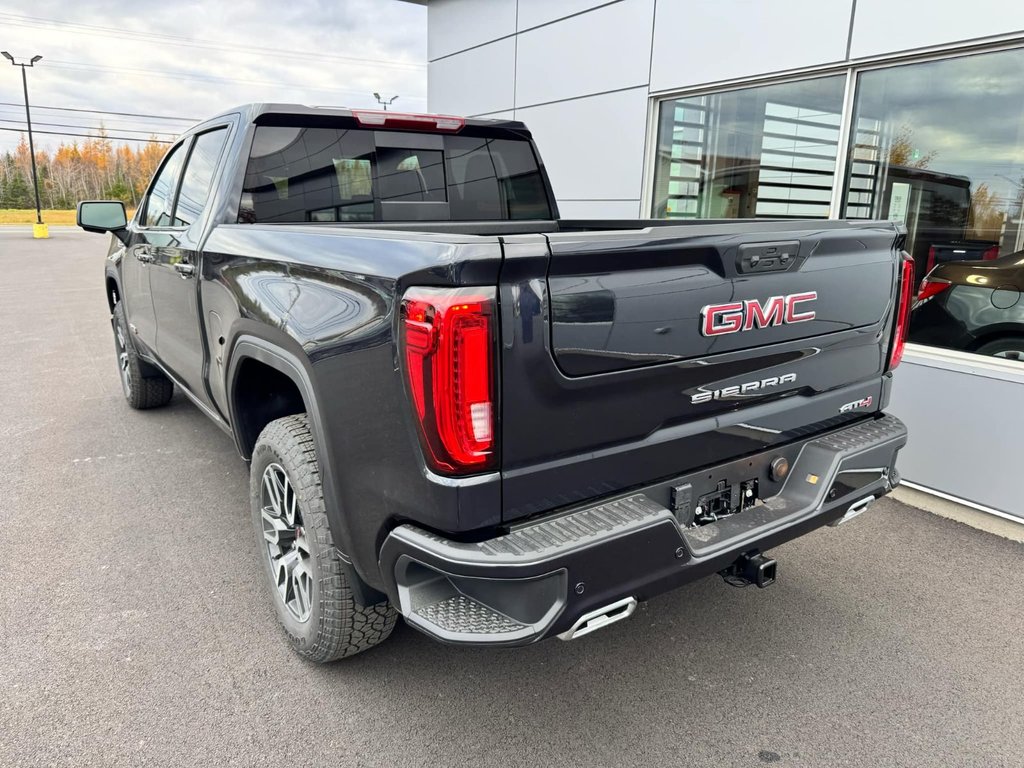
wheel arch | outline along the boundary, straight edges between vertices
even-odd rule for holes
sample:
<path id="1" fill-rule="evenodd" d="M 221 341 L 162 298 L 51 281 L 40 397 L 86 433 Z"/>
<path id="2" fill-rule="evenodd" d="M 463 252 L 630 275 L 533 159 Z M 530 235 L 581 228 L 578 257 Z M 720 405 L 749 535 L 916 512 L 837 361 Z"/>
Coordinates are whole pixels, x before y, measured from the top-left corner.
<path id="1" fill-rule="evenodd" d="M 293 353 L 265 339 L 248 335 L 243 335 L 235 340 L 227 371 L 227 386 L 229 415 L 238 449 L 244 459 L 249 460 L 258 435 L 265 424 L 277 418 L 305 411 L 309 417 L 314 436 L 322 432 L 311 375 L 307 369 L 308 363 L 304 363 Z M 293 402 L 291 395 L 284 395 L 281 408 L 271 409 L 263 415 L 266 420 L 261 424 L 257 415 L 245 410 L 251 403 L 246 402 L 246 387 L 251 385 L 251 375 L 264 375 L 268 370 L 279 378 L 277 382 L 292 387 L 300 402 Z M 301 407 L 291 411 L 290 407 Z"/>
<path id="2" fill-rule="evenodd" d="M 122 293 L 118 277 L 108 269 L 105 273 L 105 292 L 109 310 L 113 314 L 114 306 L 121 301 Z"/>
<path id="3" fill-rule="evenodd" d="M 1004 339 L 1024 339 L 1024 325 L 1013 323 L 1005 323 L 986 329 L 985 334 L 976 336 L 971 344 L 970 351 L 976 351 L 987 344 Z"/>
<path id="4" fill-rule="evenodd" d="M 266 339 L 243 334 L 234 342 L 227 372 L 227 387 L 230 422 L 237 448 L 244 459 L 249 460 L 258 437 L 264 426 L 272 420 L 304 411 L 307 415 L 317 454 L 326 511 L 335 539 L 349 570 L 350 582 L 357 601 L 363 605 L 372 605 L 386 600 L 386 596 L 367 584 L 367 579 L 351 564 L 351 537 L 348 523 L 338 504 L 338 482 L 325 436 L 325 429 L 312 380 L 310 363 L 296 354 Z M 261 413 L 246 410 L 245 396 L 246 376 L 254 372 L 264 373 L 269 369 L 288 382 L 301 400 L 293 403 L 287 395 L 281 399 L 280 406 Z M 258 369 L 246 366 L 263 366 Z"/>

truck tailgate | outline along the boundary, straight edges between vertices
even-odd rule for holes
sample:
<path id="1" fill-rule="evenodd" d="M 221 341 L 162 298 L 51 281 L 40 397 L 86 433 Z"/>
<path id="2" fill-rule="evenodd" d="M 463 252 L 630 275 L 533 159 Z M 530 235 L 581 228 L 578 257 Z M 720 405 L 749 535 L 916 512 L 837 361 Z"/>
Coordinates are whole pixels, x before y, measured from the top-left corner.
<path id="1" fill-rule="evenodd" d="M 631 231 L 583 231 L 507 239 L 502 279 L 502 453 L 504 514 L 511 519 L 729 459 L 863 416 L 879 409 L 896 292 L 900 234 L 890 222 L 745 222 L 650 227 Z"/>

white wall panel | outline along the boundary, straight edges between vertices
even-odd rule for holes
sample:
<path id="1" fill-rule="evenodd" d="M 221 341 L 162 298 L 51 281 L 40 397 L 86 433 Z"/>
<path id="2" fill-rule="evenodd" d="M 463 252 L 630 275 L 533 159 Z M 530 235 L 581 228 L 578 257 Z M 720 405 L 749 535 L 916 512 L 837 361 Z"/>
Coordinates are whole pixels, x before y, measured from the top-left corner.
<path id="1" fill-rule="evenodd" d="M 518 40 L 516 105 L 529 105 L 645 84 L 648 78 L 654 0 L 624 0 L 618 3 L 520 34 Z"/>
<path id="2" fill-rule="evenodd" d="M 577 219 L 638 219 L 639 205 L 639 200 L 598 200 L 574 201 L 559 201 L 559 213 L 562 218 Z"/>
<path id="3" fill-rule="evenodd" d="M 968 4 L 951 0 L 858 0 L 851 51 L 852 58 L 876 55 L 1024 30 L 1024 4 L 1002 0 L 973 0 Z"/>
<path id="4" fill-rule="evenodd" d="M 647 94 L 646 87 L 530 108 L 516 109 L 516 118 L 524 122 L 532 131 L 551 179 L 557 200 L 631 200 L 640 198 L 645 132 Z"/>
<path id="5" fill-rule="evenodd" d="M 470 113 L 465 116 L 471 116 L 483 119 L 496 120 L 515 120 L 515 111 L 510 109 L 497 112 L 485 113 Z"/>
<path id="6" fill-rule="evenodd" d="M 978 356 L 976 365 L 959 364 L 956 371 L 943 369 L 948 363 L 928 359 L 929 355 L 919 356 L 911 346 L 895 373 L 889 411 L 906 422 L 909 433 L 908 445 L 900 452 L 897 467 L 905 480 L 1023 518 L 1018 482 L 1020 463 L 1017 442 L 1024 429 L 1024 415 L 1020 407 L 1024 393 L 1023 376 L 1009 381 L 998 378 L 1000 374 L 982 373 L 988 365 L 986 358 Z"/>
<path id="7" fill-rule="evenodd" d="M 514 106 L 515 43 L 512 37 L 428 63 L 428 109 L 433 112 L 467 115 L 487 113 L 510 109 Z"/>
<path id="8" fill-rule="evenodd" d="M 590 9 L 608 2 L 608 0 L 518 0 L 518 29 L 523 30 Z"/>
<path id="9" fill-rule="evenodd" d="M 516 33 L 516 0 L 431 0 L 428 4 L 428 61 Z"/>
<path id="10" fill-rule="evenodd" d="M 849 31 L 851 0 L 690 0 L 686 2 L 658 2 L 650 90 L 666 90 L 844 60 Z M 889 0 L 889 6 L 899 5 Z"/>

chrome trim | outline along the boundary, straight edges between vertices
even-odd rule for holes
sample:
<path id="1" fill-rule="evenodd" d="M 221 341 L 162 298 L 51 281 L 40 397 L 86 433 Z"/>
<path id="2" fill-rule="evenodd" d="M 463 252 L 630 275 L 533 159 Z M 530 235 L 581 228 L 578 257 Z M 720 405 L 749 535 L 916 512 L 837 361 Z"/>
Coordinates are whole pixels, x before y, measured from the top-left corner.
<path id="1" fill-rule="evenodd" d="M 850 505 L 844 515 L 837 520 L 829 524 L 832 527 L 836 527 L 858 516 L 868 509 L 876 499 L 875 495 L 870 495 L 859 500 Z"/>
<path id="2" fill-rule="evenodd" d="M 617 601 L 583 615 L 576 621 L 570 629 L 558 635 L 559 639 L 566 641 L 575 639 L 586 635 L 617 622 L 628 618 L 634 613 L 637 606 L 637 600 L 631 596 Z"/>

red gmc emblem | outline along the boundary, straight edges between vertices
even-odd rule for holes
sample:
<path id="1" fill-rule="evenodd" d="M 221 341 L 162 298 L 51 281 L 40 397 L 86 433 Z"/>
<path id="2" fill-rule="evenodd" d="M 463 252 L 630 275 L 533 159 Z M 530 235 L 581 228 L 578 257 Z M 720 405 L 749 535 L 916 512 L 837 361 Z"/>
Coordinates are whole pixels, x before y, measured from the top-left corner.
<path id="1" fill-rule="evenodd" d="M 721 304 L 706 305 L 701 311 L 701 333 L 705 336 L 715 336 L 768 327 L 805 322 L 812 320 L 817 316 L 814 310 L 800 312 L 797 305 L 816 300 L 818 296 L 816 291 L 771 297 L 762 303 L 755 299 Z"/>

